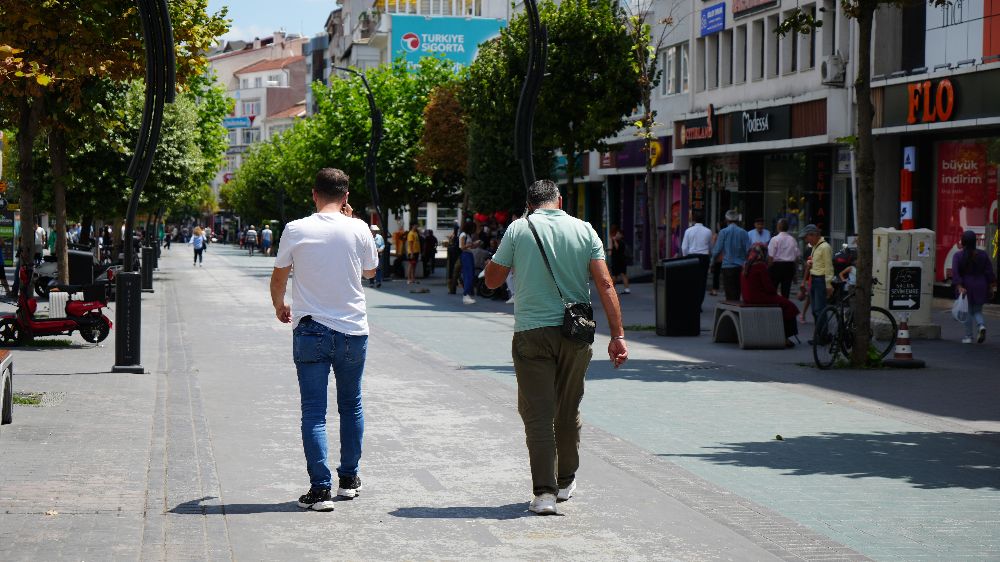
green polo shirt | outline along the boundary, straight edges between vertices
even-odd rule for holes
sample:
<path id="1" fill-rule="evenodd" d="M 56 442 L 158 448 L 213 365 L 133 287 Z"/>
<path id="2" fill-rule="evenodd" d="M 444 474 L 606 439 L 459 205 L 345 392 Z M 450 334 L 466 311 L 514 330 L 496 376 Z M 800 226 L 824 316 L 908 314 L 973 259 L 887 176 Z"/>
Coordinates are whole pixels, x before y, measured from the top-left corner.
<path id="1" fill-rule="evenodd" d="M 564 307 L 525 217 L 513 222 L 506 231 L 493 260 L 498 265 L 513 268 L 516 281 L 515 318 L 515 332 L 551 326 L 562 326 Z M 557 209 L 540 209 L 531 214 L 531 220 L 541 239 L 560 289 L 567 301 L 575 303 L 590 303 L 590 261 L 605 259 L 604 246 L 592 226 Z"/>

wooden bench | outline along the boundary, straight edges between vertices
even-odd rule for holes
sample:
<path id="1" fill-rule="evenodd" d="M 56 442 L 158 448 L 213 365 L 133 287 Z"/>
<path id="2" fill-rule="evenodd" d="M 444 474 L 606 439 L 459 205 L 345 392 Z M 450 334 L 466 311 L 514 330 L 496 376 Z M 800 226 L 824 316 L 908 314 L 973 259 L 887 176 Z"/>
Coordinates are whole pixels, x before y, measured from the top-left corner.
<path id="1" fill-rule="evenodd" d="M 724 301 L 716 304 L 713 326 L 713 341 L 717 343 L 738 343 L 741 349 L 784 349 L 786 345 L 782 308 L 777 305 L 752 305 L 740 302 Z"/>

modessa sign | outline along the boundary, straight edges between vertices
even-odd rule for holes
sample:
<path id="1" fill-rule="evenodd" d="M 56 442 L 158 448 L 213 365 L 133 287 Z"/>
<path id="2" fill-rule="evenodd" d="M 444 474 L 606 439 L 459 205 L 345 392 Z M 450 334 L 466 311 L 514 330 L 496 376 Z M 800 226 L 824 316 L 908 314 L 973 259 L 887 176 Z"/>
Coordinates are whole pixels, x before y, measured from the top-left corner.
<path id="1" fill-rule="evenodd" d="M 468 66 L 473 62 L 481 44 L 499 35 L 500 31 L 506 24 L 506 20 L 493 18 L 457 17 L 392 14 L 392 32 L 396 45 L 393 46 L 394 56 L 402 56 L 411 67 L 415 67 L 422 58 L 429 56 L 442 56 L 460 66 Z"/>

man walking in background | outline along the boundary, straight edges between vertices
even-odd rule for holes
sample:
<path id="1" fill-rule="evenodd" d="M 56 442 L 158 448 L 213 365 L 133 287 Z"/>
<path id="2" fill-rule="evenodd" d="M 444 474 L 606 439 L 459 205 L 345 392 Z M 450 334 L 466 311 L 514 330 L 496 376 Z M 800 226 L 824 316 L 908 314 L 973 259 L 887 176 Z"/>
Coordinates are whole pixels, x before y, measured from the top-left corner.
<path id="1" fill-rule="evenodd" d="M 768 259 L 770 263 L 769 272 L 773 283 L 783 297 L 789 298 L 791 285 L 794 279 L 796 271 L 796 266 L 801 254 L 797 241 L 788 232 L 788 219 L 782 218 L 777 221 L 777 233 L 768 244 Z"/>
<path id="2" fill-rule="evenodd" d="M 723 256 L 721 270 L 722 280 L 726 301 L 740 302 L 740 291 L 741 283 L 740 276 L 750 245 L 749 235 L 739 224 L 741 215 L 735 210 L 728 210 L 725 217 L 729 225 L 720 231 L 710 259 L 714 261 L 719 254 Z"/>
<path id="3" fill-rule="evenodd" d="M 293 357 L 297 370 L 301 400 L 301 433 L 311 487 L 308 492 L 299 498 L 298 506 L 318 511 L 332 511 L 334 507 L 331 493 L 332 475 L 327 459 L 326 417 L 329 376 L 332 367 L 335 376 L 340 429 L 340 464 L 337 469 L 339 484 L 337 496 L 355 498 L 361 489 L 358 467 L 361 455 L 364 424 L 361 389 L 369 329 L 361 278 L 372 279 L 379 264 L 376 246 L 368 224 L 354 218 L 348 200 L 349 177 L 339 169 L 325 168 L 318 172 L 312 196 L 317 211 L 311 216 L 291 222 L 285 228 L 271 279 L 270 290 L 276 316 L 282 323 L 293 323 Z M 288 279 L 294 267 L 292 306 L 283 301 Z"/>
<path id="4" fill-rule="evenodd" d="M 593 276 L 609 325 L 611 337 L 607 353 L 616 368 L 628 359 L 618 298 L 606 264 L 603 243 L 590 225 L 561 211 L 562 199 L 557 186 L 550 180 L 539 180 L 530 187 L 527 194 L 528 216 L 511 224 L 485 272 L 485 284 L 492 289 L 501 287 L 512 267 L 517 271 L 519 286 L 515 307 L 515 322 L 512 353 L 518 388 L 518 409 L 524 423 L 534 494 L 528 509 L 540 515 L 557 514 L 556 502 L 568 500 L 576 490 L 581 422 L 579 406 L 583 396 L 585 375 L 593 354 L 591 345 L 564 337 L 561 328 L 566 310 L 564 302 L 590 304 L 589 277 Z"/>
<path id="5" fill-rule="evenodd" d="M 802 236 L 808 244 L 812 247 L 811 260 L 809 296 L 814 318 L 818 318 L 819 315 L 826 306 L 828 298 L 833 295 L 833 284 L 834 273 L 832 248 L 822 235 L 818 227 L 812 223 L 803 228 Z"/>
<path id="6" fill-rule="evenodd" d="M 754 222 L 754 228 L 748 231 L 751 247 L 753 244 L 760 243 L 766 246 L 770 241 L 772 236 L 770 231 L 765 228 L 765 220 L 762 218 L 757 218 Z"/>
<path id="7" fill-rule="evenodd" d="M 261 248 L 265 256 L 270 256 L 271 249 L 273 238 L 273 234 L 271 230 L 269 225 L 265 224 L 260 234 L 261 242 Z"/>
<path id="8" fill-rule="evenodd" d="M 703 211 L 695 211 L 693 215 L 694 224 L 686 229 L 682 239 L 681 256 L 690 256 L 698 258 L 700 267 L 700 290 L 699 305 L 703 304 L 705 296 L 710 259 L 712 231 L 702 224 L 704 215 Z"/>
<path id="9" fill-rule="evenodd" d="M 382 284 L 383 269 L 383 265 L 382 261 L 386 246 L 385 240 L 380 233 L 380 227 L 372 224 L 370 228 L 372 233 L 378 256 L 378 265 L 374 279 L 369 279 L 369 286 L 372 287 L 380 288 Z"/>
<path id="10" fill-rule="evenodd" d="M 256 248 L 258 234 L 256 230 L 254 225 L 252 224 L 246 232 L 245 241 L 245 245 L 249 250 L 249 255 L 252 257 L 254 254 L 255 246 Z"/>

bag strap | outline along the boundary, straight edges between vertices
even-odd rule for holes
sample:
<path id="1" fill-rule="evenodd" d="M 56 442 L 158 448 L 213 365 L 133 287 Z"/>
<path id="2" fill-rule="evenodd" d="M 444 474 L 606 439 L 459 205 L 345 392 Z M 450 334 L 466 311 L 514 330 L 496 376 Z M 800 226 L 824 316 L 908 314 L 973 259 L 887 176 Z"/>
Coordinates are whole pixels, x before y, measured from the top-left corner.
<path id="1" fill-rule="evenodd" d="M 525 216 L 525 218 L 533 235 L 543 259 L 545 265 L 553 281 L 561 300 L 565 306 L 569 306 L 565 298 L 559 287 L 547 256 L 545 249 L 534 225 L 530 222 L 530 214 Z"/>

